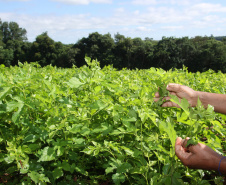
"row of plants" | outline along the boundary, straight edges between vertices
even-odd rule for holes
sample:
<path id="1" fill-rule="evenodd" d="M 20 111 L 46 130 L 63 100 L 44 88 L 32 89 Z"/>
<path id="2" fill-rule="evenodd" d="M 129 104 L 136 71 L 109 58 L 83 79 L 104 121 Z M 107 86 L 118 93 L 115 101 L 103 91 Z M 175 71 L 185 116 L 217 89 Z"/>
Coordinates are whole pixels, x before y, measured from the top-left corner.
<path id="1" fill-rule="evenodd" d="M 220 72 L 216 73 L 210 70 L 203 73 L 189 73 L 186 68 L 166 71 L 154 67 L 146 70 L 129 70 L 125 69 L 118 71 L 111 66 L 107 66 L 101 69 L 97 61 L 86 58 L 87 65 L 80 68 L 65 69 L 49 66 L 41 68 L 38 63 L 22 64 L 12 67 L 0 66 L 0 184 L 72 184 L 160 184 L 164 185 L 177 184 L 223 184 L 223 178 L 211 171 L 193 170 L 186 168 L 175 155 L 174 147 L 176 138 L 189 136 L 198 141 L 203 142 L 223 155 L 225 148 L 225 116 L 214 112 L 213 107 L 209 106 L 207 110 L 199 103 L 196 108 L 190 108 L 186 100 L 179 102 L 177 98 L 172 95 L 172 100 L 178 103 L 183 108 L 163 108 L 153 100 L 155 92 L 160 88 L 163 97 L 165 92 L 164 86 L 170 82 L 184 84 L 196 90 L 219 93 L 225 93 L 226 75 Z"/>

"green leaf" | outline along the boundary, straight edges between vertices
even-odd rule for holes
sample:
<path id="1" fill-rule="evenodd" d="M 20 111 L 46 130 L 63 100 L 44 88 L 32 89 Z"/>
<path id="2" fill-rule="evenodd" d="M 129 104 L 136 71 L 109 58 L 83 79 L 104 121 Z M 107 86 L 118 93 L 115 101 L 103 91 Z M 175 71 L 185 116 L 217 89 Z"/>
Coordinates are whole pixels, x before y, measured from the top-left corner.
<path id="1" fill-rule="evenodd" d="M 135 122 L 137 119 L 134 117 L 130 118 L 123 118 L 122 120 L 126 122 Z"/>
<path id="2" fill-rule="evenodd" d="M 56 149 L 57 155 L 58 157 L 63 155 L 65 151 L 65 148 L 61 146 L 58 146 L 53 148 Z"/>
<path id="3" fill-rule="evenodd" d="M 45 161 L 51 161 L 56 159 L 56 153 L 54 149 L 49 147 L 45 147 L 41 152 L 41 156 L 38 161 L 38 162 Z"/>
<path id="4" fill-rule="evenodd" d="M 130 149 L 126 147 L 122 146 L 121 147 L 125 152 L 127 155 L 134 156 L 134 151 L 133 151 Z"/>
<path id="5" fill-rule="evenodd" d="M 33 181 L 37 184 L 38 183 L 39 183 L 40 174 L 37 172 L 33 171 L 30 173 L 28 173 L 28 175 L 31 179 Z"/>
<path id="6" fill-rule="evenodd" d="M 13 114 L 12 118 L 13 122 L 17 122 L 18 119 L 21 114 L 22 110 L 24 106 L 24 102 L 22 102 L 22 101 L 18 99 L 18 102 L 14 101 L 12 101 L 8 103 L 7 102 L 7 106 L 6 108 L 7 112 L 11 112 L 16 109 L 18 110 Z"/>
<path id="7" fill-rule="evenodd" d="M 198 143 L 199 142 L 193 139 L 189 139 L 187 142 L 186 147 L 189 147 L 189 145 L 197 145 Z"/>
<path id="8" fill-rule="evenodd" d="M 132 168 L 131 164 L 127 163 L 124 163 L 117 168 L 117 173 L 119 173 L 119 174 L 128 172 L 131 168 L 132 170 Z"/>
<path id="9" fill-rule="evenodd" d="M 88 172 L 84 170 L 85 169 L 80 166 L 76 166 L 75 168 L 75 172 L 76 171 L 82 174 L 83 175 L 88 176 Z"/>
<path id="10" fill-rule="evenodd" d="M 5 159 L 5 154 L 0 153 L 0 162 L 3 162 Z"/>
<path id="11" fill-rule="evenodd" d="M 173 147 L 174 149 L 176 138 L 176 132 L 174 128 L 172 119 L 169 117 L 167 117 L 166 121 L 161 121 L 161 120 L 159 121 L 161 129 L 163 129 L 168 135 L 170 140 Z"/>
<path id="12" fill-rule="evenodd" d="M 71 171 L 71 167 L 69 163 L 65 161 L 64 162 L 63 160 L 62 165 L 63 170 L 67 171 Z"/>
<path id="13" fill-rule="evenodd" d="M 160 97 L 163 97 L 168 95 L 168 92 L 166 88 L 167 85 L 162 85 L 160 86 L 159 87 L 159 93 Z"/>
<path id="14" fill-rule="evenodd" d="M 64 174 L 61 168 L 56 168 L 54 169 L 52 175 L 53 173 L 53 177 L 55 180 L 63 176 Z"/>
<path id="15" fill-rule="evenodd" d="M 74 77 L 72 77 L 67 84 L 72 88 L 77 88 L 84 84 L 84 83 L 81 82 L 78 78 Z"/>
<path id="16" fill-rule="evenodd" d="M 125 180 L 125 176 L 126 175 L 117 173 L 113 175 L 112 178 L 115 184 L 118 185 L 124 182 Z"/>
<path id="17" fill-rule="evenodd" d="M 5 162 L 9 164 L 13 162 L 15 160 L 15 156 L 13 155 L 9 155 L 4 158 Z"/>
<path id="18" fill-rule="evenodd" d="M 108 174 L 114 171 L 115 168 L 116 170 L 116 167 L 109 167 L 105 169 L 105 173 Z"/>
<path id="19" fill-rule="evenodd" d="M 0 100 L 3 100 L 7 94 L 8 94 L 11 89 L 11 87 L 0 87 Z"/>
<path id="20" fill-rule="evenodd" d="M 185 112 L 188 116 L 190 114 L 189 109 L 190 105 L 188 101 L 184 98 L 181 100 L 176 96 L 174 95 L 169 95 L 171 99 L 169 100 L 175 103 L 181 107 Z"/>
<path id="21" fill-rule="evenodd" d="M 83 126 L 82 124 L 74 124 L 70 129 L 69 127 L 69 131 L 74 134 L 75 134 L 79 132 L 80 132 L 80 131 Z"/>
<path id="22" fill-rule="evenodd" d="M 23 142 L 24 143 L 29 142 L 34 143 L 38 138 L 36 135 L 30 134 L 26 136 Z"/>
<path id="23" fill-rule="evenodd" d="M 37 184 L 41 182 L 50 182 L 47 176 L 46 178 L 44 174 L 39 174 L 38 172 L 34 171 L 30 172 L 32 173 L 28 173 L 28 175 L 31 179 L 33 181 Z"/>
<path id="24" fill-rule="evenodd" d="M 98 100 L 96 101 L 90 105 L 88 106 L 92 109 L 95 109 L 100 110 L 104 109 L 107 105 L 103 102 L 100 100 Z"/>

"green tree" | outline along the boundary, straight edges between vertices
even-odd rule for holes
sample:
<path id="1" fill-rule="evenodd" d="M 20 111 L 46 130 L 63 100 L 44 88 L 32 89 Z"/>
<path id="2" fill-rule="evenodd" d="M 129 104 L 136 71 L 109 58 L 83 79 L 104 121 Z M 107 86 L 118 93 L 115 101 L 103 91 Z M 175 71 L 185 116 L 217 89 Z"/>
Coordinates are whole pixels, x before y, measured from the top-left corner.
<path id="1" fill-rule="evenodd" d="M 140 38 L 134 38 L 133 41 L 133 43 L 131 51 L 131 57 L 130 62 L 132 65 L 133 70 L 135 68 L 142 69 L 151 67 L 153 51 L 154 49 L 154 44 L 153 40 L 149 38 L 145 38 L 145 40 L 143 40 Z"/>
<path id="2" fill-rule="evenodd" d="M 63 68 L 69 67 L 73 67 L 71 66 L 76 65 L 75 57 L 77 53 L 78 52 L 76 48 L 73 48 L 73 45 L 67 45 L 63 44 L 60 42 L 56 42 L 55 45 L 55 50 L 57 57 L 55 63 L 56 66 L 61 67 L 65 67 Z"/>
<path id="3" fill-rule="evenodd" d="M 193 65 L 196 65 L 196 70 L 192 70 L 194 71 L 198 71 L 202 72 L 212 69 L 216 71 L 220 70 L 224 72 L 225 72 L 226 68 L 226 53 L 225 55 L 226 48 L 225 44 L 223 42 L 215 40 L 213 37 L 195 37 L 195 38 L 191 40 L 193 41 L 196 48 L 195 56 L 193 59 Z"/>
<path id="4" fill-rule="evenodd" d="M 109 33 L 104 35 L 97 33 L 99 32 L 95 32 L 90 34 L 89 35 L 87 38 L 83 38 L 77 42 L 74 46 L 74 47 L 76 50 L 77 54 L 76 59 L 78 66 L 81 66 L 85 64 L 85 63 L 84 59 L 86 55 L 92 59 L 98 59 L 100 62 L 101 67 L 105 66 L 106 65 L 113 64 L 113 60 L 112 49 L 114 45 L 114 41 Z"/>
<path id="5" fill-rule="evenodd" d="M 131 58 L 132 56 L 132 50 L 133 42 L 132 38 L 129 37 L 127 38 L 124 36 L 118 33 L 115 36 L 115 46 L 113 50 L 114 55 L 116 60 L 117 60 L 117 64 L 116 64 L 119 68 L 123 68 L 125 67 L 130 69 L 131 68 L 132 68 Z"/>
<path id="6" fill-rule="evenodd" d="M 26 33 L 27 33 L 25 29 L 19 27 L 19 25 L 15 22 L 2 22 L 0 19 L 0 46 L 2 46 L 3 47 L 1 57 L 4 57 L 0 60 L 3 61 L 4 61 L 8 64 L 6 65 L 13 65 L 17 64 L 20 57 L 25 51 L 23 51 L 23 46 L 24 44 L 27 40 Z M 6 57 L 5 59 L 3 58 Z"/>
<path id="7" fill-rule="evenodd" d="M 170 37 L 169 38 L 163 37 L 161 41 L 160 40 L 156 46 L 155 46 L 153 54 L 154 54 L 154 61 L 157 62 L 153 65 L 156 67 L 159 67 L 164 69 L 166 70 L 179 67 L 178 63 L 179 64 L 181 62 L 180 53 L 181 48 L 177 46 L 176 42 L 177 40 L 176 38 Z"/>
<path id="8" fill-rule="evenodd" d="M 57 58 L 55 50 L 55 44 L 54 40 L 49 37 L 47 32 L 45 32 L 40 35 L 36 37 L 36 41 L 32 43 L 31 50 L 33 56 L 32 61 L 35 61 L 39 62 L 40 65 L 43 66 L 50 64 L 55 65 L 56 58 Z"/>

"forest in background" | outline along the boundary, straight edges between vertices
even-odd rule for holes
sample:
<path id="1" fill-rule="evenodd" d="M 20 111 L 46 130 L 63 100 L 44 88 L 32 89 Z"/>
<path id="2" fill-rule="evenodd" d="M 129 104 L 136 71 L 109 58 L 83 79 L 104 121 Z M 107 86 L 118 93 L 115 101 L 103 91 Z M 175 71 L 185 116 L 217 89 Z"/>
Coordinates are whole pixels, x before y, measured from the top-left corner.
<path id="1" fill-rule="evenodd" d="M 167 70 L 174 68 L 181 68 L 185 66 L 192 72 L 203 72 L 211 69 L 215 71 L 219 71 L 226 72 L 226 37 L 202 36 L 197 36 L 193 38 L 185 37 L 180 38 L 170 37 L 164 37 L 160 40 L 156 41 L 151 38 L 147 38 L 143 39 L 126 37 L 118 33 L 112 38 L 111 34 L 99 34 L 98 32 L 90 33 L 88 37 L 84 37 L 76 42 L 75 44 L 65 44 L 55 41 L 45 32 L 37 36 L 34 42 L 29 42 L 26 35 L 27 33 L 26 29 L 22 28 L 15 22 L 3 22 L 0 18 L 0 64 L 4 64 L 6 66 L 12 66 L 17 65 L 19 60 L 21 63 L 28 62 L 36 62 L 42 66 L 50 65 L 65 68 L 69 68 L 75 65 L 75 66 L 80 67 L 86 64 L 85 59 L 85 55 L 100 62 L 100 66 L 103 67 L 107 65 L 111 65 L 119 70 L 123 68 L 134 69 L 147 69 L 151 67 L 161 68 Z"/>

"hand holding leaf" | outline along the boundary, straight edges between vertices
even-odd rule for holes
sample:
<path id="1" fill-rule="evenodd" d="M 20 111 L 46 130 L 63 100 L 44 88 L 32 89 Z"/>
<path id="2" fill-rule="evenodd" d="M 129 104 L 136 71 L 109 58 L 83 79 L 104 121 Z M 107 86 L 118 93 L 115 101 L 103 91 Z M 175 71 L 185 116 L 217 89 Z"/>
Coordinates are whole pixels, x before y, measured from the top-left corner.
<path id="1" fill-rule="evenodd" d="M 195 107 L 197 103 L 198 96 L 196 92 L 192 89 L 186 86 L 172 83 L 171 83 L 167 85 L 166 90 L 170 93 L 168 94 L 177 96 L 181 101 L 184 98 L 188 100 L 189 104 L 193 107 Z M 175 107 L 182 108 L 179 105 L 174 102 L 172 102 L 170 101 L 171 97 L 167 96 L 162 99 L 167 101 L 163 102 L 162 107 Z M 156 102 L 160 100 L 162 95 L 161 88 L 160 88 L 159 92 L 155 93 L 155 96 L 154 101 Z"/>

